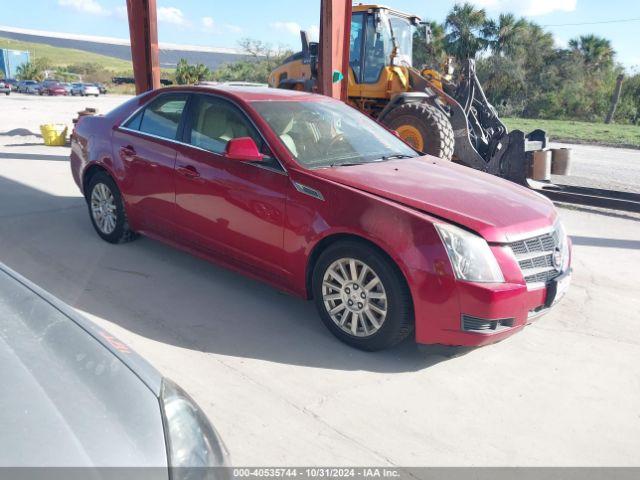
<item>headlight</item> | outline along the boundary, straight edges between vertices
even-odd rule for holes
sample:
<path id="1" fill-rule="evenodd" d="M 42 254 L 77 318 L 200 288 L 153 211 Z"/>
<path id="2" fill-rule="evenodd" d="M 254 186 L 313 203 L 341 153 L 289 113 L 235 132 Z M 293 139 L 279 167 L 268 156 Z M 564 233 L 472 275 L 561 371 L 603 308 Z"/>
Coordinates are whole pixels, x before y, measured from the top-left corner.
<path id="1" fill-rule="evenodd" d="M 482 238 L 452 225 L 446 224 L 434 224 L 442 240 L 457 278 L 465 281 L 483 283 L 503 283 L 505 278 L 487 242 Z"/>
<path id="2" fill-rule="evenodd" d="M 192 399 L 179 387 L 172 382 L 164 379 L 162 388 L 161 399 L 165 425 L 165 433 L 169 458 L 169 466 L 172 470 L 172 478 L 211 478 L 212 471 L 209 467 L 222 467 L 229 466 L 229 456 L 225 445 L 202 411 Z"/>
<path id="3" fill-rule="evenodd" d="M 559 246 L 561 251 L 562 259 L 562 271 L 564 272 L 569 269 L 570 259 L 570 243 L 569 238 L 564 227 L 560 221 L 557 225 L 557 230 L 559 238 Z"/>

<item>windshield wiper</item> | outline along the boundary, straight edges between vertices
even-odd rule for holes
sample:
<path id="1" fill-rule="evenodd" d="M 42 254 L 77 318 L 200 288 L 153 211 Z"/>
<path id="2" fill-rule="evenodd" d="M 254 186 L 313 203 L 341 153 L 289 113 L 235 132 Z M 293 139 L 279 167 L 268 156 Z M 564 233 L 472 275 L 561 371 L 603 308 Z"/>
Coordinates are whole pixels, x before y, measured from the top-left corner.
<path id="1" fill-rule="evenodd" d="M 369 162 L 347 162 L 343 163 L 337 162 L 329 165 L 331 168 L 340 167 L 347 167 L 363 165 Z"/>
<path id="2" fill-rule="evenodd" d="M 415 156 L 406 155 L 402 154 L 395 155 L 383 156 L 376 159 L 367 161 L 359 162 L 336 162 L 329 165 L 329 167 L 333 168 L 338 167 L 345 167 L 365 165 L 371 163 L 379 163 L 387 161 L 399 159 L 416 158 Z"/>
<path id="3" fill-rule="evenodd" d="M 382 162 L 392 160 L 400 159 L 415 158 L 414 156 L 401 154 L 397 154 L 397 155 L 384 156 L 375 161 Z"/>

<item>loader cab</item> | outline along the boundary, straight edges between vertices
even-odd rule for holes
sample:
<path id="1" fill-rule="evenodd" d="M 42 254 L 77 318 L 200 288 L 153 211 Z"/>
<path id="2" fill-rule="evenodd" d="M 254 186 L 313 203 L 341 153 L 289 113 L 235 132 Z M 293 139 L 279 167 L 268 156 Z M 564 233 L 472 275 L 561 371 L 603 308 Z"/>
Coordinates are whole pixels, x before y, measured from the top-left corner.
<path id="1" fill-rule="evenodd" d="M 375 84 L 379 82 L 386 68 L 395 66 L 406 67 L 412 67 L 414 27 L 420 24 L 419 17 L 412 16 L 383 7 L 361 5 L 354 7 L 351 26 L 350 49 L 350 65 L 353 75 L 353 81 L 358 84 Z"/>

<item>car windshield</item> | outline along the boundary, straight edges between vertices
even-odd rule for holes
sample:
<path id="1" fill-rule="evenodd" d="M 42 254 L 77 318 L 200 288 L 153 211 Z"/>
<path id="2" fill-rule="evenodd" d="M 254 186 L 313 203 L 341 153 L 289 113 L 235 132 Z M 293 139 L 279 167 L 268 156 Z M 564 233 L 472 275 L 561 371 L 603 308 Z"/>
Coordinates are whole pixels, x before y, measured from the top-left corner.
<path id="1" fill-rule="evenodd" d="M 312 168 L 334 167 L 369 163 L 401 158 L 416 157 L 420 155 L 397 137 L 373 120 L 341 102 L 327 101 L 312 101 L 302 102 L 275 101 L 271 102 L 255 102 L 251 105 L 262 116 L 296 160 L 305 167 Z"/>

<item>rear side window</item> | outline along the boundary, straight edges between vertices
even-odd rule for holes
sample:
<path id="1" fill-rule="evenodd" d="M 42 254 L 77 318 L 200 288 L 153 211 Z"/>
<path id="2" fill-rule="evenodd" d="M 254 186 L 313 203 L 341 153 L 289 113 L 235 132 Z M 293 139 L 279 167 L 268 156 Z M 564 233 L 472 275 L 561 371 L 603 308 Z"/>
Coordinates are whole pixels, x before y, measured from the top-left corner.
<path id="1" fill-rule="evenodd" d="M 153 101 L 145 108 L 128 121 L 124 126 L 127 128 L 160 137 L 175 140 L 177 136 L 178 129 L 187 100 L 187 95 L 163 95 Z"/>

